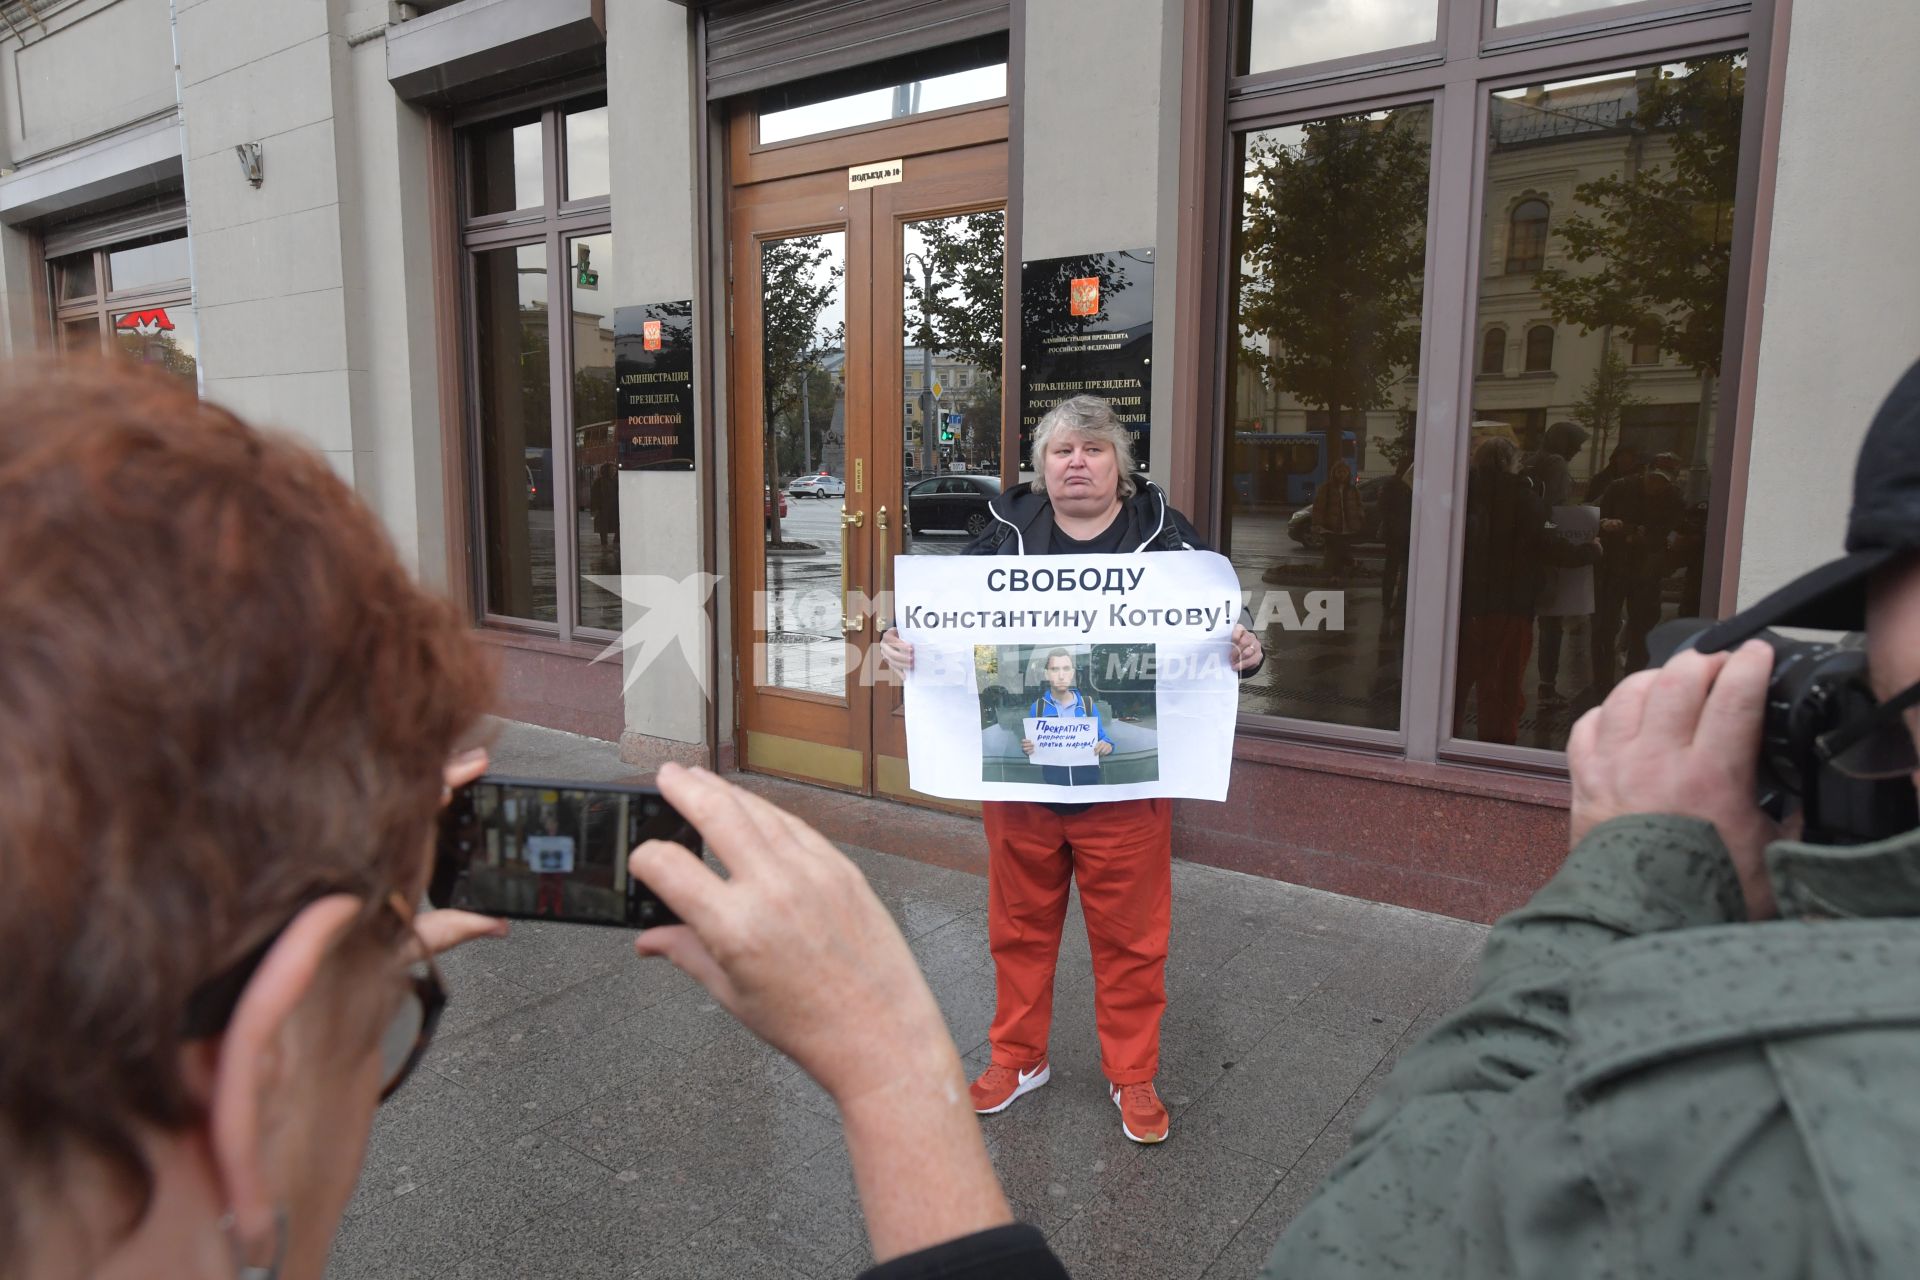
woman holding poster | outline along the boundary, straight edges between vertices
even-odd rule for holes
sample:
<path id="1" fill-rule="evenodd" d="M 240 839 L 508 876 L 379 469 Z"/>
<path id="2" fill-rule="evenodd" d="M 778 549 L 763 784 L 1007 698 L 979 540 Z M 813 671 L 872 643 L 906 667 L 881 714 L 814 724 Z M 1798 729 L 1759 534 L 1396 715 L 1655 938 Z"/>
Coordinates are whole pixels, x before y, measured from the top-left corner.
<path id="1" fill-rule="evenodd" d="M 1154 1087 L 1166 1000 L 1164 976 L 1170 927 L 1172 801 L 1158 798 L 1070 804 L 982 801 L 989 848 L 989 942 L 995 965 L 996 1009 L 990 1032 L 991 1064 L 970 1086 L 976 1112 L 996 1113 L 1049 1080 L 1048 1051 L 1054 975 L 1070 890 L 1079 886 L 1094 968 L 1097 1020 L 1103 1068 L 1127 1138 L 1153 1144 L 1168 1137 L 1169 1116 Z M 1057 404 L 1037 423 L 1031 449 L 1037 480 L 1011 488 L 990 503 L 995 522 L 966 550 L 975 555 L 1121 554 L 1206 549 L 1198 535 L 1155 485 L 1135 476 L 1131 436 L 1100 397 L 1076 396 Z M 1049 688 L 1040 701 L 1080 703 L 1070 654 L 1049 659 Z M 1242 625 L 1232 632 L 1232 666 L 1245 677 L 1264 660 L 1260 642 Z M 891 629 L 881 641 L 887 662 L 902 671 L 912 667 L 912 647 Z M 1055 689 L 1051 673 L 1057 663 L 1064 688 Z"/>

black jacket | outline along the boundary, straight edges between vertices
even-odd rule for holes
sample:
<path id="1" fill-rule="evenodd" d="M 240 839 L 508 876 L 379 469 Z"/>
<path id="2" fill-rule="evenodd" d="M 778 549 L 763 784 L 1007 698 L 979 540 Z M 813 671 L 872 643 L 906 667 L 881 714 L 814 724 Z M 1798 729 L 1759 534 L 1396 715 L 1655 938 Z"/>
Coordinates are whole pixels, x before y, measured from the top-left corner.
<path id="1" fill-rule="evenodd" d="M 1059 554 L 1054 545 L 1054 525 L 1050 500 L 1030 483 L 1021 483 L 992 499 L 989 505 L 995 521 L 963 550 L 968 555 L 1036 555 Z M 1135 494 L 1122 502 L 1126 525 L 1121 554 L 1143 551 L 1211 550 L 1184 515 L 1172 507 L 1156 483 L 1137 477 Z M 1244 680 L 1256 674 L 1265 661 L 1264 654 L 1261 663 L 1237 674 Z M 1251 627 L 1252 618 L 1244 609 L 1238 623 Z"/>
<path id="2" fill-rule="evenodd" d="M 1593 563 L 1600 555 L 1594 547 L 1569 545 L 1550 522 L 1545 501 L 1523 475 L 1475 470 L 1470 474 L 1468 488 L 1462 614 L 1467 617 L 1492 616 L 1533 617 L 1547 566 L 1569 567 Z"/>
<path id="3" fill-rule="evenodd" d="M 967 555 L 1038 555 L 1055 554 L 1052 542 L 1054 527 L 1050 500 L 1030 483 L 1021 483 L 990 500 L 989 506 L 995 521 L 964 549 Z M 1135 493 L 1122 503 L 1128 525 L 1123 550 L 1210 550 L 1186 518 L 1168 503 L 1162 490 L 1150 481 L 1138 480 Z"/>

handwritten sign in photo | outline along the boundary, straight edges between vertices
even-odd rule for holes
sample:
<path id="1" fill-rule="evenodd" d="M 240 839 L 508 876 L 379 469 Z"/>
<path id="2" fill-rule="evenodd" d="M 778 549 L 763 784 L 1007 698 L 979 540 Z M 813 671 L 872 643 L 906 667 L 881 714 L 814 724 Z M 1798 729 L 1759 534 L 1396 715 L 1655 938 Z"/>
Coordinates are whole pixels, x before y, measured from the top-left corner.
<path id="1" fill-rule="evenodd" d="M 1035 765 L 1083 766 L 1096 764 L 1097 727 L 1093 720 L 1026 717 L 1023 721 L 1023 730 L 1028 740 L 1034 743 L 1034 750 L 1028 759 Z"/>

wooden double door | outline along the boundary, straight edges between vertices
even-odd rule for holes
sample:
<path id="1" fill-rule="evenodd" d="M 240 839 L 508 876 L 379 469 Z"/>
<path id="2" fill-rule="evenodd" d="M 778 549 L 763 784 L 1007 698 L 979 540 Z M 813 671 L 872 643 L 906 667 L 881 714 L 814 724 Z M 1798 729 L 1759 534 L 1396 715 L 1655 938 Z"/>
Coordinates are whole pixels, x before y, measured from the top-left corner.
<path id="1" fill-rule="evenodd" d="M 731 512 L 737 746 L 742 767 L 871 795 L 927 800 L 909 789 L 900 687 L 879 670 L 880 627 L 891 615 L 891 559 L 902 554 L 957 554 L 986 519 L 985 504 L 1019 465 L 1005 450 L 1008 403 L 1002 339 L 1007 319 L 1005 106 L 995 106 L 778 148 L 755 149 L 750 113 L 732 125 L 729 213 Z"/>

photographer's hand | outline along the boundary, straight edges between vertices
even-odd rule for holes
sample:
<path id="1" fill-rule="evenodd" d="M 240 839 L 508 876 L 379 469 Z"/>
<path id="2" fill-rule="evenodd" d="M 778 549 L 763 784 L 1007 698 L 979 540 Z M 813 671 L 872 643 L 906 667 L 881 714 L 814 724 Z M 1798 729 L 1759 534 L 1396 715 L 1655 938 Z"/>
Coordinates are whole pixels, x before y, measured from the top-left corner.
<path id="1" fill-rule="evenodd" d="M 430 909 L 419 913 L 414 920 L 414 928 L 428 955 L 438 955 L 474 939 L 506 936 L 510 927 L 506 920 L 455 909 Z M 490 757 L 484 748 L 473 748 L 449 760 L 443 767 L 442 808 L 448 803 L 454 791 L 474 781 L 486 772 Z"/>
<path id="2" fill-rule="evenodd" d="M 1751 641 L 1732 654 L 1680 653 L 1662 668 L 1634 673 L 1575 724 L 1567 747 L 1572 781 L 1571 844 L 1577 845 L 1595 825 L 1629 814 L 1671 814 L 1708 820 L 1717 828 L 1738 876 L 1751 920 L 1771 918 L 1776 911 L 1762 856 L 1765 846 L 1783 833 L 1754 802 L 1755 778 L 1765 697 L 1774 655 L 1765 642 Z"/>
<path id="3" fill-rule="evenodd" d="M 696 980 L 754 1033 L 790 1056 L 827 1090 L 839 1107 L 876 1259 L 881 1261 L 1012 1220 L 985 1150 L 960 1062 L 940 1011 L 896 924 L 852 862 L 806 823 L 702 770 L 666 765 L 656 778 L 663 794 L 701 833 L 730 876 L 724 879 L 676 844 L 652 840 L 632 852 L 628 866 L 686 923 L 644 931 L 635 943 L 641 956 L 663 955 Z"/>

